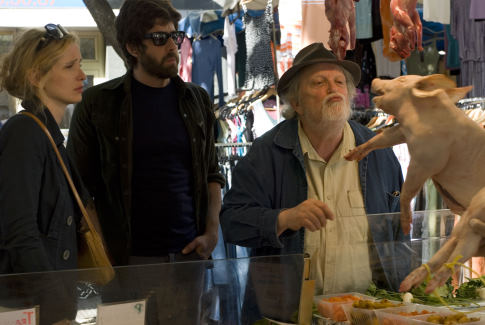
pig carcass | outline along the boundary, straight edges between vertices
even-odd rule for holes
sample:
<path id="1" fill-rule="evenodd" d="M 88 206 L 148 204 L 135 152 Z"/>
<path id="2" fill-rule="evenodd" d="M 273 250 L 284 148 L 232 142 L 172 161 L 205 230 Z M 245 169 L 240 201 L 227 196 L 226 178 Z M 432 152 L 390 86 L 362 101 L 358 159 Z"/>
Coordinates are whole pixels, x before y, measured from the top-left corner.
<path id="1" fill-rule="evenodd" d="M 345 58 L 347 48 L 350 42 L 350 50 L 355 48 L 356 35 L 355 26 L 355 13 L 354 0 L 325 0 L 325 13 L 331 25 L 329 32 L 330 33 L 329 38 L 328 45 L 337 58 L 341 60 Z M 346 28 L 348 23 L 349 30 Z"/>
<path id="2" fill-rule="evenodd" d="M 390 47 L 403 59 L 408 57 L 415 48 L 416 44 L 417 44 L 419 52 L 423 50 L 422 45 L 422 25 L 416 6 L 417 0 L 391 0 L 390 7 L 393 20 L 393 25 L 390 34 Z"/>
<path id="3" fill-rule="evenodd" d="M 392 146 L 401 143 L 407 143 L 411 158 L 406 179 L 401 190 L 401 223 L 405 233 L 409 233 L 412 215 L 410 202 L 422 187 L 427 178 L 431 178 L 448 206 L 452 211 L 463 216 L 452 232 L 448 241 L 431 259 L 428 264 L 434 275 L 427 288 L 428 292 L 444 282 L 451 274 L 451 270 L 442 265 L 453 261 L 457 256 L 461 255 L 459 262 L 467 261 L 481 246 L 481 237 L 472 230 L 468 223 L 470 218 L 475 215 L 485 197 L 485 131 L 453 104 L 472 90 L 472 86 L 457 88 L 454 82 L 442 75 L 418 76 L 409 75 L 390 80 L 375 79 L 372 83 L 372 91 L 380 96 L 374 98 L 377 107 L 396 117 L 399 124 L 384 131 L 347 154 L 347 160 L 360 160 L 373 150 Z M 401 291 L 406 291 L 424 281 L 427 274 L 425 267 L 421 266 L 412 272 L 401 284 Z"/>

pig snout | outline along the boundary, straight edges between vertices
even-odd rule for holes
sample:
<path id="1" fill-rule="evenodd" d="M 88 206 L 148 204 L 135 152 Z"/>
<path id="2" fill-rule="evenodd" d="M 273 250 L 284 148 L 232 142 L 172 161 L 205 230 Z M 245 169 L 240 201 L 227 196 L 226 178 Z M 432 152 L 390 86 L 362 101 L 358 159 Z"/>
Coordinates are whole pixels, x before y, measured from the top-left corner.
<path id="1" fill-rule="evenodd" d="M 372 81 L 371 86 L 371 92 L 377 95 L 383 95 L 384 93 L 384 83 L 387 82 L 379 78 L 376 78 Z"/>

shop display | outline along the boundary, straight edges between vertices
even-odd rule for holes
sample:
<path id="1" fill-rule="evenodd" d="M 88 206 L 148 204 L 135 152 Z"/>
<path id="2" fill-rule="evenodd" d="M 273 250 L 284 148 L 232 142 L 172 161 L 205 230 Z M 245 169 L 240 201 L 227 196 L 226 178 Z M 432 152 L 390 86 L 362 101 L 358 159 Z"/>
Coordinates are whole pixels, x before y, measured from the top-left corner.
<path id="1" fill-rule="evenodd" d="M 452 54 L 447 40 L 442 39 L 444 32 L 434 35 L 432 41 L 433 52 L 429 54 L 425 35 L 423 53 L 423 29 L 426 22 L 420 16 L 423 0 L 368 0 L 360 14 L 369 16 L 362 23 L 369 29 L 365 37 L 356 38 L 356 0 L 262 0 L 226 1 L 223 10 L 185 10 L 187 15 L 177 28 L 189 32 L 181 47 L 180 75 L 186 80 L 202 85 L 215 103 L 217 160 L 227 182 L 222 195 L 230 189 L 235 166 L 249 151 L 254 141 L 281 121 L 280 100 L 274 88 L 278 81 L 278 65 L 283 72 L 292 67 L 294 54 L 308 43 L 321 42 L 340 59 L 350 58 L 360 65 L 363 81 L 358 87 L 354 116 L 378 135 L 349 153 L 347 159 L 361 160 L 373 150 L 400 144 L 406 147 L 406 158 L 412 157 L 408 168 L 400 161 L 407 178 L 400 194 L 402 227 L 411 233 L 411 242 L 401 250 L 409 253 L 411 271 L 400 286 L 404 293 L 385 290 L 372 284 L 366 293 L 352 292 L 358 288 L 345 288 L 346 292 L 314 296 L 313 325 L 362 325 L 485 324 L 485 310 L 468 315 L 458 312 L 485 305 L 485 276 L 456 283 L 467 276 L 456 274 L 452 285 L 450 265 L 456 271 L 475 254 L 482 238 L 473 232 L 468 224 L 471 208 L 480 208 L 485 199 L 485 172 L 483 168 L 485 142 L 485 97 L 462 99 L 467 96 L 481 96 L 485 91 L 484 39 L 485 23 L 479 11 L 470 9 L 478 0 L 442 0 L 451 11 L 451 25 L 441 25 L 461 44 L 454 57 L 459 67 L 452 73 L 444 63 Z M 215 251 L 211 260 L 200 262 L 205 277 L 200 318 L 206 323 L 245 325 L 249 314 L 293 324 L 299 310 L 301 255 L 258 258 L 248 258 L 252 248 L 234 245 L 220 238 L 220 255 Z M 99 305 L 131 303 L 138 299 L 146 300 L 146 313 L 151 317 L 166 310 L 154 296 L 153 290 L 176 301 L 179 293 L 164 289 L 164 281 L 170 281 L 184 291 L 184 280 L 159 277 L 171 267 L 170 274 L 181 274 L 186 265 L 159 265 L 113 268 L 108 268 L 56 273 L 0 276 L 0 310 L 40 307 L 41 313 L 54 308 L 67 308 L 67 300 L 50 297 L 45 302 L 47 287 L 60 286 L 76 299 L 80 324 L 95 324 Z M 411 203 L 421 189 L 427 187 L 432 181 L 452 212 L 445 211 L 452 220 L 451 226 L 435 205 L 426 213 L 438 215 L 437 222 L 427 220 L 418 226 L 410 224 L 416 214 L 418 199 Z M 387 252 L 399 243 L 388 241 L 373 243 L 372 249 Z M 80 295 L 80 280 L 90 279 L 93 294 Z M 326 28 L 321 28 L 304 15 L 319 15 Z M 388 222 L 399 220 L 399 215 L 373 215 Z M 182 302 L 173 304 L 196 314 L 199 310 Z M 285 22 L 278 14 L 278 3 L 288 11 Z M 104 281 L 93 282 L 103 269 L 107 271 Z M 392 264 L 397 258 L 391 253 L 384 262 Z M 445 225 L 454 232 L 433 231 Z M 284 32 L 288 35 L 282 45 L 277 38 Z M 421 76 L 407 74 L 427 74 L 437 72 L 441 75 Z M 456 79 L 447 79 L 444 74 L 456 74 Z M 438 41 L 445 43 L 444 49 L 435 46 Z M 454 105 L 460 98 L 464 105 Z M 346 274 L 338 268 L 333 273 Z M 80 317 L 89 310 L 90 317 Z M 319 35 L 310 40 L 307 34 Z M 456 83 L 467 83 L 458 89 Z"/>

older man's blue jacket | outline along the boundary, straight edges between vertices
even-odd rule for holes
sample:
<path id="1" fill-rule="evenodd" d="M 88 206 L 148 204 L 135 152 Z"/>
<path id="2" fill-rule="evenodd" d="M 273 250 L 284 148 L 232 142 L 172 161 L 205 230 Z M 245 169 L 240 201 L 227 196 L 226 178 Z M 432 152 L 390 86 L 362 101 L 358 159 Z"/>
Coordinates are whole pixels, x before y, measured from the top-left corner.
<path id="1" fill-rule="evenodd" d="M 251 255 L 258 256 L 284 254 L 302 254 L 304 246 L 304 228 L 297 231 L 288 230 L 278 237 L 276 233 L 278 215 L 282 209 L 291 208 L 306 200 L 308 189 L 303 155 L 298 136 L 298 120 L 292 119 L 283 122 L 255 140 L 250 151 L 238 164 L 233 172 L 231 188 L 225 196 L 220 218 L 225 241 L 242 246 L 251 247 Z M 359 162 L 359 173 L 361 187 L 373 242 L 371 244 L 378 257 L 378 265 L 374 267 L 374 281 L 396 291 L 401 281 L 409 272 L 410 265 L 409 236 L 404 235 L 401 228 L 398 215 L 390 213 L 399 211 L 399 195 L 403 181 L 400 164 L 391 149 L 381 149 L 372 152 Z M 349 121 L 355 137 L 356 145 L 360 145 L 375 135 L 371 130 L 357 123 Z M 371 215 L 389 213 L 388 215 Z"/>

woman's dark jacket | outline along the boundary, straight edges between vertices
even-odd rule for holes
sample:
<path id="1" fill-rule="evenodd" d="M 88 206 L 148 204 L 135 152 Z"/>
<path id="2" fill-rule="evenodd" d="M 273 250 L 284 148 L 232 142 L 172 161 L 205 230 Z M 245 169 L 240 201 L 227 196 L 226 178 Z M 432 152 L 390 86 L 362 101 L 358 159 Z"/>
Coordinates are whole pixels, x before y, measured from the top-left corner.
<path id="1" fill-rule="evenodd" d="M 52 146 L 45 134 L 32 118 L 18 113 L 9 119 L 0 131 L 0 273 L 15 273 L 56 270 L 77 268 L 77 227 L 79 216 L 78 209 Z M 64 145 L 64 138 L 55 120 L 47 108 L 36 116 L 44 122 L 51 134 L 69 170 L 69 164 Z M 72 179 L 78 183 L 74 174 Z"/>

